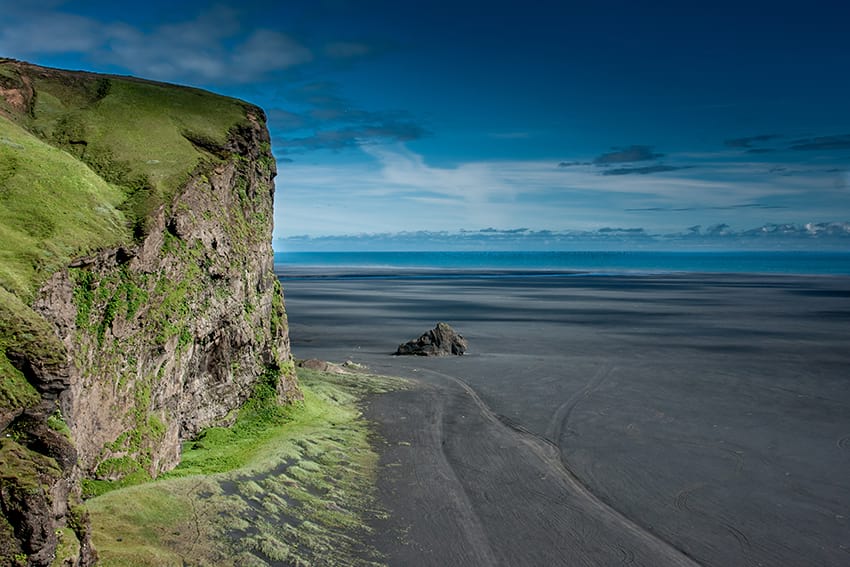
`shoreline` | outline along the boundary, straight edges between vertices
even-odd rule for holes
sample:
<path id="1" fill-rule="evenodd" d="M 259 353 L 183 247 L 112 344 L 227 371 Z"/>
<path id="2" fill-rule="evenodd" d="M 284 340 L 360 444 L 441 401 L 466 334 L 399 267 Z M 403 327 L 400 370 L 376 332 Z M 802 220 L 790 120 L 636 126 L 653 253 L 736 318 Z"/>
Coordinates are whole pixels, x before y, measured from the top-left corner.
<path id="1" fill-rule="evenodd" d="M 354 361 L 377 373 L 417 379 L 418 388 L 372 399 L 366 411 L 387 443 L 380 448 L 380 495 L 391 516 L 376 525 L 376 547 L 388 555 L 389 565 L 508 564 L 512 565 L 680 564 L 837 564 L 848 555 L 841 538 L 849 523 L 842 513 L 850 504 L 850 483 L 845 477 L 850 426 L 850 387 L 843 375 L 850 361 L 845 345 L 850 343 L 850 277 L 688 275 L 669 277 L 338 279 L 284 280 L 295 356 Z M 433 326 L 436 319 L 449 322 L 470 341 L 470 354 L 455 358 L 427 359 L 389 356 L 396 345 Z M 554 462 L 546 447 L 558 447 L 559 462 Z M 564 477 L 564 464 L 578 485 Z"/>

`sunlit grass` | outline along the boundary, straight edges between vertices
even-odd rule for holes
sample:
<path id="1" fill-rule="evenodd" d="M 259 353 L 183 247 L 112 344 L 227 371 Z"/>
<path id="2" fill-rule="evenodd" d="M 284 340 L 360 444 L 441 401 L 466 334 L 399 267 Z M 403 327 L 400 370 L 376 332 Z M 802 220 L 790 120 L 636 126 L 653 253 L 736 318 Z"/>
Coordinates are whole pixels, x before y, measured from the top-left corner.
<path id="1" fill-rule="evenodd" d="M 97 248 L 113 246 L 128 239 L 129 235 L 124 216 L 117 208 L 125 197 L 122 192 L 99 177 L 85 165 L 68 154 L 41 141 L 7 119 L 0 117 L 0 228 L 0 286 L 27 301 L 42 277 L 63 266 L 74 256 Z"/>

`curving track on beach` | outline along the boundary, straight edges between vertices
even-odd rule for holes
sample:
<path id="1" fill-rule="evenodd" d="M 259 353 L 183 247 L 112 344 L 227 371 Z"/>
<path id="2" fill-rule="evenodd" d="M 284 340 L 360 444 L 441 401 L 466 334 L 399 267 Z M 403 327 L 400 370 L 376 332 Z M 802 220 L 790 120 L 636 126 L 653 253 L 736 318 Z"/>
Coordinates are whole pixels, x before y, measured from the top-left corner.
<path id="1" fill-rule="evenodd" d="M 416 411 L 430 405 L 424 429 L 411 441 L 392 439 L 391 443 L 418 450 L 399 458 L 414 459 L 415 481 L 403 493 L 431 494 L 429 504 L 414 495 L 417 509 L 428 519 L 438 513 L 450 524 L 441 523 L 416 536 L 422 540 L 442 539 L 447 546 L 428 550 L 400 546 L 392 555 L 400 565 L 410 561 L 418 565 L 648 565 L 695 566 L 700 563 L 600 499 L 575 475 L 555 443 L 494 412 L 463 378 L 434 370 L 398 365 L 399 371 L 422 378 L 425 393 L 416 398 Z M 403 401 L 410 393 L 400 393 L 372 403 L 392 405 L 396 414 L 413 410 Z M 575 405 L 606 377 L 607 371 L 603 370 L 561 408 Z M 553 418 L 565 423 L 569 417 L 568 409 L 559 409 Z M 438 512 L 426 511 L 436 498 Z M 384 432 L 393 438 L 392 426 Z"/>

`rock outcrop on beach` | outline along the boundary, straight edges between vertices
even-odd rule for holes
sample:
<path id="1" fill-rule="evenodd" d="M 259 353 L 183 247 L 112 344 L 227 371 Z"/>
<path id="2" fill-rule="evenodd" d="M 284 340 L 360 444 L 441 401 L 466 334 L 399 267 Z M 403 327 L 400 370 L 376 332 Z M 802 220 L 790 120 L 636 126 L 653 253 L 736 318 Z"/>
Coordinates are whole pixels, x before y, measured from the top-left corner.
<path id="1" fill-rule="evenodd" d="M 434 329 L 429 330 L 418 338 L 399 345 L 395 354 L 400 355 L 434 356 L 463 355 L 469 347 L 465 338 L 459 334 L 447 323 L 439 322 Z"/>
<path id="2" fill-rule="evenodd" d="M 263 111 L 250 104 L 198 90 L 129 78 L 50 69 L 0 58 L 0 259 L 0 565 L 92 565 L 94 560 L 83 496 L 97 493 L 109 481 L 155 477 L 179 464 L 181 443 L 208 426 L 227 425 L 260 384 L 275 387 L 282 402 L 301 397 L 293 370 L 282 290 L 274 274 L 271 241 L 275 165 Z"/>

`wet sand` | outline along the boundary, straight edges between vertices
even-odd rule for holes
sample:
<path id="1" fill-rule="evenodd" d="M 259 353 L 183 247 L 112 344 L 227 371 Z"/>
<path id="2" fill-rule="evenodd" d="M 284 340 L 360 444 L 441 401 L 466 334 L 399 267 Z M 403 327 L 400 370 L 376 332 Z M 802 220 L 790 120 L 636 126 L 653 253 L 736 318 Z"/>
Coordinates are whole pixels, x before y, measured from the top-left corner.
<path id="1" fill-rule="evenodd" d="M 376 524 L 376 543 L 393 565 L 850 565 L 850 282 L 849 278 L 729 275 L 504 277 L 480 278 L 456 276 L 421 279 L 313 278 L 284 280 L 295 356 L 364 363 L 376 372 L 416 378 L 418 387 L 373 398 L 367 410 L 383 440 L 379 488 L 390 517 Z M 442 319 L 468 338 L 471 352 L 462 357 L 431 359 L 390 356 L 399 343 L 415 337 Z"/>

